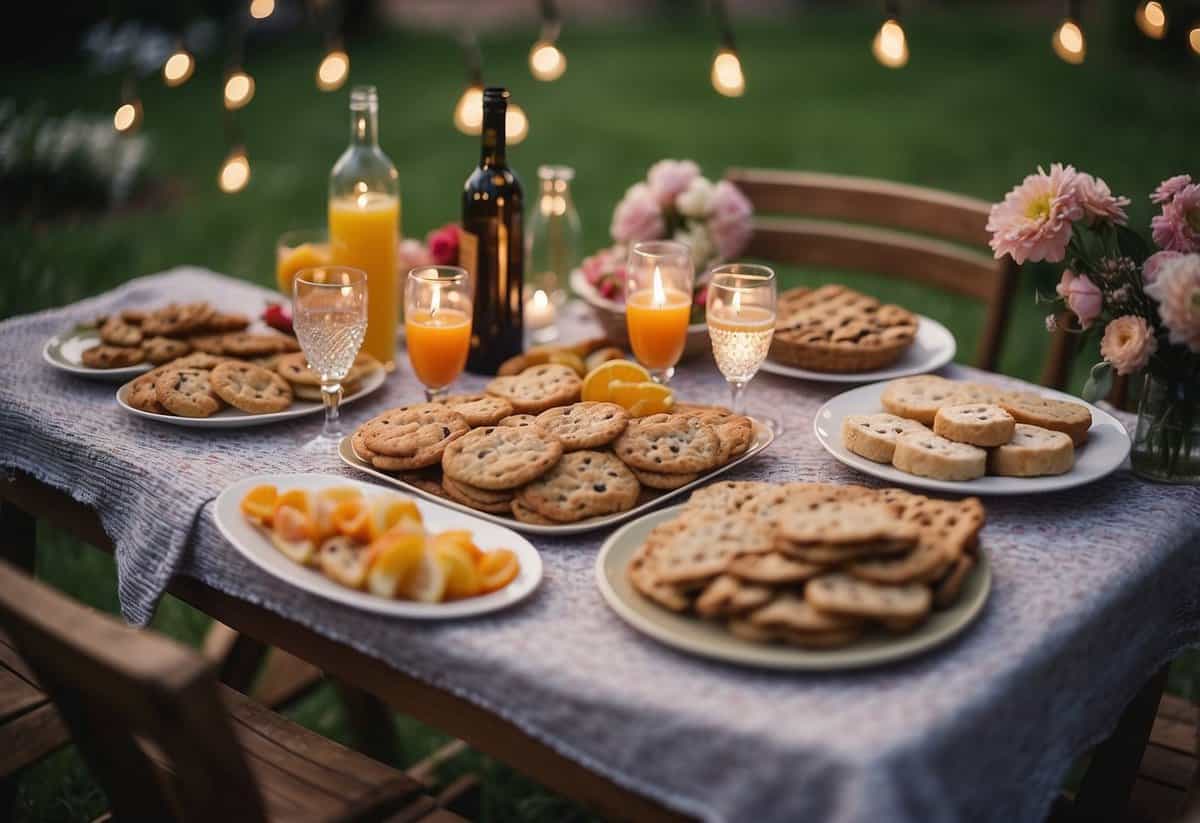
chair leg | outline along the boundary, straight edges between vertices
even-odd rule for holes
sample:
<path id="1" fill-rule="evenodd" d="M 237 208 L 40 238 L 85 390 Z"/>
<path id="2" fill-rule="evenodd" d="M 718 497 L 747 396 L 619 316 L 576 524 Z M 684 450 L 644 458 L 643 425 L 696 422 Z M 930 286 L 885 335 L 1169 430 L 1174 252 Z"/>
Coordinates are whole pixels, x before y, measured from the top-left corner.
<path id="1" fill-rule="evenodd" d="M 36 521 L 34 517 L 7 501 L 0 501 L 0 532 L 6 536 L 0 554 L 3 558 L 30 574 L 34 574 L 36 555 Z"/>
<path id="2" fill-rule="evenodd" d="M 356 749 L 383 763 L 393 763 L 396 757 L 395 732 L 390 709 L 378 697 L 340 682 L 336 682 L 338 693 L 345 709 Z"/>

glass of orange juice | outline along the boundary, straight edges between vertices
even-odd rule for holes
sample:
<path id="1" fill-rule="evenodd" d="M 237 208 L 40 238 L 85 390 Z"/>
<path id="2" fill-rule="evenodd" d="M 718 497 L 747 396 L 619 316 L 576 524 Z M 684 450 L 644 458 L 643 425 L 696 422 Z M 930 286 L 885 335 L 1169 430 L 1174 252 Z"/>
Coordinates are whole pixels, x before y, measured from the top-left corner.
<path id="1" fill-rule="evenodd" d="M 466 270 L 456 266 L 425 266 L 412 269 L 407 275 L 404 308 L 406 343 L 410 362 L 415 374 L 424 387 L 427 400 L 433 402 L 446 394 L 447 389 L 459 376 L 465 367 L 470 344 L 472 315 L 472 289 L 471 280 Z"/>
<path id="2" fill-rule="evenodd" d="M 691 312 L 694 268 L 688 246 L 671 240 L 635 243 L 630 252 L 626 268 L 626 320 L 631 348 L 636 359 L 648 370 L 655 381 L 666 384 L 674 374 L 675 368 L 684 351 Z"/>
<path id="3" fill-rule="evenodd" d="M 326 266 L 332 262 L 327 230 L 314 228 L 288 231 L 280 236 L 276 245 L 276 268 L 277 286 L 280 292 L 290 298 L 293 294 L 293 282 L 297 273 L 302 269 Z"/>

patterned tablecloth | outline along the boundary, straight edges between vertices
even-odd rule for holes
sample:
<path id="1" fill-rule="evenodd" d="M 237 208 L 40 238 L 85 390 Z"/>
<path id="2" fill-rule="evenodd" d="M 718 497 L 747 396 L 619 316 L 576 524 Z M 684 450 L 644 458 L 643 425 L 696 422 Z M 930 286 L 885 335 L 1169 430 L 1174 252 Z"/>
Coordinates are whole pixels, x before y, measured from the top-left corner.
<path id="1" fill-rule="evenodd" d="M 350 476 L 337 461 L 307 458 L 297 446 L 320 429 L 319 418 L 247 430 L 202 431 L 134 419 L 114 403 L 113 386 L 61 374 L 41 361 L 44 339 L 103 310 L 181 299 L 208 298 L 226 309 L 258 313 L 267 292 L 202 270 L 186 268 L 135 280 L 109 294 L 68 307 L 0 322 L 0 464 L 21 469 L 97 508 L 117 548 L 120 603 L 129 620 L 145 624 L 173 574 L 191 575 L 229 594 L 252 601 L 489 709 L 587 767 L 683 812 L 708 820 L 1003 821 L 1040 820 L 1074 757 L 1110 730 L 1123 707 L 1154 669 L 1196 638 L 1200 620 L 1200 488 L 1148 485 L 1124 470 L 1083 489 L 1036 497 L 988 500 L 989 523 L 981 536 L 994 564 L 994 592 L 980 620 L 959 639 L 923 657 L 899 665 L 841 674 L 785 674 L 735 668 L 678 654 L 631 630 L 608 609 L 593 583 L 593 562 L 605 532 L 536 542 L 547 566 L 544 585 L 525 605 L 486 618 L 433 625 L 373 616 L 288 588 L 244 561 L 217 533 L 210 503 L 226 484 L 255 473 L 314 470 Z M 760 374 L 750 388 L 749 405 L 784 415 L 788 429 L 769 451 L 733 471 L 732 478 L 861 482 L 863 477 L 829 459 L 811 435 L 811 416 L 836 388 Z M 379 393 L 344 410 L 350 424 L 420 395 L 404 363 Z M 701 361 L 681 368 L 675 388 L 690 401 L 721 402 L 726 388 L 712 366 Z"/>

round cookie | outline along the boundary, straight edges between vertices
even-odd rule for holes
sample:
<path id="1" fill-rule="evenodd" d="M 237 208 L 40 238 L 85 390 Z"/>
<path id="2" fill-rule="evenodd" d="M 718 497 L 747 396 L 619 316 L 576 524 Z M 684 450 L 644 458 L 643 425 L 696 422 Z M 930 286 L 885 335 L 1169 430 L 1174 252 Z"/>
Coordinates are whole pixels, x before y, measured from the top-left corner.
<path id="1" fill-rule="evenodd" d="M 459 394 L 445 397 L 440 402 L 462 415 L 471 427 L 493 426 L 514 412 L 511 403 L 503 398 L 485 394 Z"/>
<path id="2" fill-rule="evenodd" d="M 461 483 L 487 490 L 513 489 L 538 478 L 557 462 L 563 453 L 561 442 L 535 427 L 496 427 L 474 429 L 447 446 L 442 457 L 442 466 L 444 474 Z M 367 444 L 375 448 L 369 439 Z"/>
<path id="3" fill-rule="evenodd" d="M 518 495 L 521 503 L 542 515 L 558 522 L 572 522 L 631 509 L 636 504 L 640 487 L 636 478 L 627 466 L 609 452 L 582 450 L 566 454 L 549 471 L 523 488 Z"/>
<path id="4" fill-rule="evenodd" d="M 1008 442 L 1012 438 L 1015 422 L 1010 414 L 996 404 L 967 403 L 943 406 L 936 412 L 933 428 L 935 433 L 950 440 L 982 447 L 998 446 Z"/>
<path id="5" fill-rule="evenodd" d="M 100 338 L 104 343 L 114 346 L 130 347 L 139 345 L 143 339 L 143 332 L 139 326 L 128 323 L 118 316 L 110 316 L 101 326 L 99 330 Z"/>
<path id="6" fill-rule="evenodd" d="M 171 368 L 158 375 L 155 380 L 155 389 L 157 400 L 168 412 L 180 416 L 198 418 L 209 417 L 220 409 L 221 401 L 212 390 L 208 370 L 185 368 L 179 369 Z"/>
<path id="7" fill-rule="evenodd" d="M 1074 446 L 1068 434 L 1018 422 L 1012 438 L 1005 444 L 991 451 L 988 460 L 988 471 L 997 476 L 1030 477 L 1056 475 L 1068 472 L 1074 465 Z"/>
<path id="8" fill-rule="evenodd" d="M 918 421 L 926 425 L 932 425 L 938 408 L 951 402 L 957 387 L 955 382 L 931 375 L 923 375 L 890 381 L 886 386 L 881 397 L 882 404 L 887 411 L 897 416 Z"/>
<path id="9" fill-rule="evenodd" d="M 210 381 L 213 391 L 228 404 L 248 413 L 259 414 L 283 411 L 291 405 L 293 397 L 292 391 L 287 381 L 274 372 L 250 363 L 235 361 L 227 361 L 216 366 L 211 372 Z"/>
<path id="10" fill-rule="evenodd" d="M 510 506 L 512 516 L 520 522 L 536 525 L 558 525 L 558 522 L 545 517 L 521 503 L 520 498 L 514 498 L 511 502 Z"/>
<path id="11" fill-rule="evenodd" d="M 659 490 L 675 490 L 692 482 L 700 477 L 700 473 L 678 473 L 672 474 L 642 470 L 630 467 L 635 476 L 642 485 L 648 488 Z"/>
<path id="12" fill-rule="evenodd" d="M 215 312 L 206 301 L 184 304 L 173 303 L 152 312 L 146 316 L 141 325 L 142 332 L 148 336 L 161 336 L 174 337 L 190 335 L 201 328 Z"/>
<path id="13" fill-rule="evenodd" d="M 897 437 L 909 431 L 927 431 L 926 427 L 919 422 L 887 413 L 849 415 L 843 419 L 841 430 L 842 443 L 847 450 L 872 461 L 887 464 L 891 464 Z"/>
<path id="14" fill-rule="evenodd" d="M 142 344 L 147 360 L 154 364 L 164 364 L 184 356 L 192 349 L 186 341 L 159 336 L 147 339 Z"/>
<path id="15" fill-rule="evenodd" d="M 242 331 L 250 325 L 250 320 L 247 315 L 239 313 L 216 312 L 203 323 L 203 330 L 208 333 L 224 333 Z"/>
<path id="16" fill-rule="evenodd" d="M 514 414 L 502 418 L 496 425 L 502 426 L 519 427 L 533 426 L 537 425 L 537 416 L 529 414 Z"/>
<path id="17" fill-rule="evenodd" d="M 511 504 L 513 497 L 511 492 L 502 493 L 489 491 L 468 486 L 459 483 L 444 474 L 441 483 L 446 495 L 451 499 L 475 509 L 496 514 L 507 514 L 511 512 Z"/>
<path id="18" fill-rule="evenodd" d="M 281 334 L 260 334 L 245 332 L 235 332 L 224 335 L 221 342 L 223 354 L 239 357 L 256 357 L 290 351 L 297 351 L 299 347 L 295 340 Z"/>
<path id="19" fill-rule="evenodd" d="M 352 435 L 351 440 L 351 446 L 353 451 L 358 458 L 371 464 L 377 455 L 365 445 L 365 431 L 363 426 L 358 426 Z"/>
<path id="20" fill-rule="evenodd" d="M 537 416 L 536 423 L 562 443 L 564 450 L 568 452 L 583 449 L 593 449 L 612 443 L 625 429 L 628 422 L 628 415 L 624 408 L 614 403 L 602 402 L 580 402 L 550 409 Z"/>
<path id="21" fill-rule="evenodd" d="M 554 407 L 570 404 L 579 400 L 583 382 L 571 367 L 552 363 L 528 367 L 518 375 L 497 377 L 485 387 L 486 393 L 502 397 L 512 404 L 514 411 L 521 413 L 537 414 Z"/>
<path id="22" fill-rule="evenodd" d="M 1010 392 L 999 387 L 988 384 L 969 382 L 956 382 L 953 399 L 956 404 L 971 403 L 998 403 L 1001 398 Z"/>
<path id="23" fill-rule="evenodd" d="M 614 450 L 623 462 L 634 468 L 663 473 L 684 473 L 705 472 L 721 463 L 721 442 L 713 427 L 688 418 L 670 414 L 660 414 L 643 418 L 636 426 L 628 426 L 614 444 Z"/>
<path id="24" fill-rule="evenodd" d="M 142 363 L 145 358 L 144 352 L 140 346 L 127 347 L 107 345 L 103 343 L 84 350 L 80 355 L 80 359 L 83 365 L 89 368 L 103 369 L 120 368 Z"/>
<path id="25" fill-rule="evenodd" d="M 463 416 L 437 403 L 422 403 L 395 408 L 377 416 L 363 425 L 363 444 L 376 455 L 371 460 L 376 467 L 391 471 L 406 471 L 433 465 L 440 461 L 448 445 L 468 432 L 469 426 Z"/>
<path id="26" fill-rule="evenodd" d="M 947 481 L 963 481 L 976 479 L 985 475 L 987 455 L 986 451 L 973 445 L 953 442 L 932 432 L 911 432 L 898 436 L 892 463 L 896 468 L 914 475 Z"/>
<path id="27" fill-rule="evenodd" d="M 168 365 L 175 368 L 196 368 L 206 370 L 210 370 L 222 362 L 225 362 L 226 358 L 210 354 L 205 352 L 196 351 L 170 362 Z"/>
<path id="28" fill-rule="evenodd" d="M 157 369 L 140 376 L 132 381 L 126 395 L 126 401 L 132 408 L 151 413 L 163 414 L 165 410 L 158 401 L 155 386 L 155 382 L 162 369 Z"/>
<path id="29" fill-rule="evenodd" d="M 753 422 L 749 418 L 742 416 L 731 416 L 712 424 L 717 434 L 720 446 L 720 458 L 719 463 L 723 464 L 745 452 L 754 440 L 755 431 Z"/>
<path id="30" fill-rule="evenodd" d="M 1065 433 L 1069 436 L 1076 447 L 1086 442 L 1088 432 L 1092 423 L 1091 411 L 1083 404 L 1053 399 L 1027 392 L 1007 393 L 998 403 L 1019 423 L 1023 423 Z"/>

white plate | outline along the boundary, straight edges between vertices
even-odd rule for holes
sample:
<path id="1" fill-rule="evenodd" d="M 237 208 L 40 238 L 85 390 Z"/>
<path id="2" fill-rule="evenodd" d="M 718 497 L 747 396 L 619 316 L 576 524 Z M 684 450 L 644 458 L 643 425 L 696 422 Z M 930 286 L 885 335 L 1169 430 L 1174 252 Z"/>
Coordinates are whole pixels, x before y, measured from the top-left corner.
<path id="1" fill-rule="evenodd" d="M 99 332 L 97 328 L 80 326 L 70 332 L 52 337 L 45 344 L 42 351 L 43 360 L 56 369 L 79 376 L 109 382 L 124 382 L 150 370 L 153 366 L 148 363 L 140 363 L 132 366 L 108 369 L 91 368 L 83 365 L 81 358 L 82 352 L 100 344 Z"/>
<path id="2" fill-rule="evenodd" d="M 260 414 L 250 414 L 228 406 L 208 418 L 191 418 L 173 415 L 148 412 L 137 409 L 128 404 L 126 397 L 131 384 L 127 383 L 118 389 L 116 395 L 117 402 L 126 411 L 137 416 L 183 427 L 206 428 L 230 428 L 249 427 L 270 424 L 308 415 L 323 413 L 323 403 L 296 399 L 289 408 L 280 412 Z M 341 406 L 345 405 L 367 395 L 376 390 L 382 385 L 387 375 L 385 369 L 379 368 L 365 376 L 358 391 L 344 397 Z"/>
<path id="3" fill-rule="evenodd" d="M 1064 475 L 1026 478 L 989 476 L 969 481 L 944 481 L 921 477 L 897 469 L 890 465 L 878 463 L 849 452 L 841 441 L 841 420 L 848 415 L 884 412 L 880 399 L 885 383 L 878 383 L 849 390 L 832 398 L 821 407 L 814 418 L 814 430 L 821 445 L 839 461 L 865 473 L 900 485 L 935 491 L 977 495 L 1017 495 L 1052 492 L 1084 485 L 1102 478 L 1117 469 L 1128 455 L 1131 443 L 1124 426 L 1112 415 L 1071 395 L 1040 388 L 1036 391 L 1048 397 L 1087 405 L 1094 419 L 1086 444 L 1076 450 L 1074 467 Z"/>
<path id="4" fill-rule="evenodd" d="M 310 593 L 360 609 L 397 617 L 432 620 L 468 617 L 495 611 L 512 605 L 532 594 L 542 578 L 543 566 L 539 553 L 525 538 L 508 529 L 419 500 L 415 501 L 430 532 L 451 529 L 469 529 L 480 549 L 509 548 L 517 555 L 520 565 L 519 575 L 502 590 L 478 597 L 432 604 L 384 598 L 340 585 L 316 570 L 296 563 L 277 550 L 260 530 L 245 519 L 240 510 L 240 501 L 251 488 L 261 484 L 273 484 L 282 489 L 319 489 L 337 485 L 355 485 L 368 495 L 378 495 L 383 491 L 374 485 L 333 475 L 311 473 L 262 475 L 241 480 L 224 489 L 214 503 L 213 515 L 220 532 L 244 557 L 269 574 Z"/>
<path id="5" fill-rule="evenodd" d="M 870 633 L 845 648 L 814 650 L 778 645 L 752 643 L 734 636 L 718 623 L 672 612 L 650 601 L 634 589 L 627 575 L 628 563 L 653 527 L 678 515 L 684 506 L 674 506 L 648 515 L 623 527 L 606 540 L 596 560 L 595 575 L 601 594 L 617 615 L 637 630 L 669 646 L 694 654 L 727 662 L 776 669 L 826 671 L 872 666 L 917 655 L 946 642 L 967 627 L 981 612 L 990 591 L 991 573 L 988 557 L 982 549 L 977 549 L 978 562 L 967 578 L 957 602 L 946 610 L 934 612 L 922 626 L 909 634 L 895 635 L 880 631 Z"/>
<path id="6" fill-rule="evenodd" d="M 670 499 L 686 493 L 760 453 L 774 441 L 773 431 L 755 419 L 755 439 L 747 451 L 732 461 L 703 475 L 692 482 L 675 490 L 663 491 L 659 495 L 624 512 L 592 518 L 579 522 L 548 526 L 521 522 L 509 517 L 478 511 L 453 500 L 442 498 L 377 469 L 357 456 L 353 449 L 350 435 L 344 437 L 339 447 L 339 455 L 343 462 L 384 482 L 442 505 L 490 522 L 530 534 L 550 536 L 577 534 L 622 523 L 651 509 Z"/>
<path id="7" fill-rule="evenodd" d="M 898 361 L 885 368 L 866 372 L 850 373 L 837 373 L 821 372 L 788 366 L 767 359 L 761 366 L 762 370 L 774 374 L 813 381 L 843 383 L 862 383 L 893 379 L 935 371 L 953 360 L 956 353 L 956 341 L 950 330 L 937 321 L 922 315 L 918 315 L 919 324 L 916 338 Z"/>

